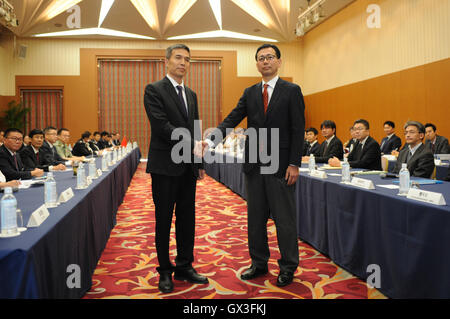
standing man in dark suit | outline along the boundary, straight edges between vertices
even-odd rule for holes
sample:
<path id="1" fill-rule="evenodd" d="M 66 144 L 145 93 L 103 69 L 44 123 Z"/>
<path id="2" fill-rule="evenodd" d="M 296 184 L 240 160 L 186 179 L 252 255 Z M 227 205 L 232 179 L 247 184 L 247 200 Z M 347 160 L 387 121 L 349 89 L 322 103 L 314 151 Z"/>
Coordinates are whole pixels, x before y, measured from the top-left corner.
<path id="1" fill-rule="evenodd" d="M 436 130 L 437 130 L 435 125 L 431 123 L 426 123 L 425 126 L 425 131 L 426 143 L 425 145 L 430 149 L 433 154 L 446 154 L 450 153 L 450 151 L 448 139 L 443 136 L 440 136 L 436 134 Z"/>
<path id="2" fill-rule="evenodd" d="M 304 102 L 301 90 L 298 85 L 283 80 L 277 75 L 282 62 L 280 50 L 273 44 L 264 44 L 257 49 L 255 57 L 257 69 L 262 75 L 262 81 L 248 88 L 244 92 L 237 105 L 218 127 L 212 135 L 225 136 L 226 129 L 236 127 L 243 119 L 247 117 L 248 128 L 245 149 L 245 162 L 243 168 L 245 175 L 245 184 L 247 195 L 248 217 L 248 239 L 249 251 L 252 262 L 251 266 L 241 274 L 241 279 L 248 280 L 264 275 L 268 272 L 268 262 L 270 255 L 267 234 L 267 223 L 270 213 L 274 220 L 277 231 L 278 245 L 282 256 L 278 261 L 280 270 L 276 284 L 280 286 L 285 286 L 291 283 L 299 263 L 299 259 L 295 202 L 295 187 L 299 174 L 304 138 Z M 267 154 L 276 155 L 269 163 L 261 164 L 265 162 L 259 151 L 268 150 Z M 272 135 L 276 137 L 277 131 L 280 137 L 273 143 L 264 141 L 263 134 L 267 136 L 267 141 L 272 141 Z M 275 172 L 267 172 L 266 168 L 273 165 Z M 207 139 L 208 144 L 213 147 L 211 140 Z M 254 139 L 250 134 L 257 135 Z M 217 138 L 214 144 L 218 144 Z"/>
<path id="3" fill-rule="evenodd" d="M 369 125 L 368 121 L 363 119 L 355 120 L 353 127 L 355 134 L 355 136 L 358 140 L 358 144 L 348 156 L 348 162 L 352 168 L 362 168 L 372 170 L 381 170 L 381 156 L 380 147 L 378 143 L 370 136 Z M 340 166 L 340 162 L 338 158 L 335 157 L 329 160 L 329 166 Z"/>
<path id="4" fill-rule="evenodd" d="M 429 148 L 422 143 L 425 133 L 425 127 L 421 123 L 414 121 L 409 121 L 404 125 L 405 133 L 405 140 L 407 145 L 399 154 L 393 173 L 398 174 L 403 163 L 407 163 L 407 167 L 411 176 L 427 178 L 430 178 L 433 173 L 435 166 L 434 161 L 434 157 Z"/>
<path id="5" fill-rule="evenodd" d="M 316 163 L 328 163 L 329 159 L 335 157 L 339 159 L 343 159 L 343 146 L 341 141 L 337 138 L 336 133 L 336 123 L 330 120 L 325 120 L 321 125 L 321 130 L 322 134 L 325 139 L 322 143 L 319 148 L 314 154 Z M 304 157 L 301 161 L 308 161 L 310 157 Z"/>
<path id="6" fill-rule="evenodd" d="M 311 127 L 306 130 L 306 136 L 307 146 L 306 150 L 304 146 L 304 151 L 303 156 L 310 156 L 310 154 L 315 154 L 313 153 L 317 152 L 320 147 L 320 144 L 317 139 L 318 133 L 317 129 L 313 128 L 315 127 Z"/>
<path id="7" fill-rule="evenodd" d="M 23 133 L 18 129 L 14 128 L 10 128 L 5 131 L 4 144 L 0 148 L 0 170 L 6 178 L 6 181 L 25 179 L 30 179 L 33 177 L 41 177 L 44 173 L 43 169 L 36 168 L 32 170 L 26 170 L 23 164 L 19 153 L 18 152 L 23 144 Z"/>
<path id="8" fill-rule="evenodd" d="M 395 134 L 395 123 L 391 121 L 386 121 L 384 124 L 383 128 L 386 135 L 387 136 L 382 139 L 380 149 L 382 154 L 387 154 L 387 155 L 391 154 L 392 151 L 399 151 L 401 147 L 402 143 L 401 139 Z"/>
<path id="9" fill-rule="evenodd" d="M 181 43 L 167 48 L 165 62 L 167 71 L 167 75 L 164 79 L 148 85 L 145 89 L 144 101 L 145 107 L 151 126 L 151 140 L 149 150 L 149 156 L 146 171 L 151 174 L 153 200 L 155 204 L 156 229 L 155 238 L 159 266 L 156 270 L 160 273 L 159 288 L 162 292 L 167 293 L 173 291 L 172 271 L 176 280 L 183 280 L 198 284 L 208 284 L 208 279 L 196 272 L 192 265 L 194 259 L 195 217 L 195 196 L 197 179 L 203 179 L 205 172 L 201 164 L 195 164 L 193 160 L 193 148 L 202 143 L 193 139 L 195 122 L 199 117 L 196 93 L 184 85 L 183 79 L 189 69 L 190 61 L 190 49 Z M 176 217 L 176 233 L 177 249 L 176 266 L 171 265 L 169 252 L 170 231 L 174 206 Z M 171 155 L 172 148 L 180 142 L 189 147 L 191 160 L 187 162 L 176 163 Z M 172 140 L 172 134 L 176 128 L 182 128 L 190 132 L 190 136 L 180 137 Z"/>

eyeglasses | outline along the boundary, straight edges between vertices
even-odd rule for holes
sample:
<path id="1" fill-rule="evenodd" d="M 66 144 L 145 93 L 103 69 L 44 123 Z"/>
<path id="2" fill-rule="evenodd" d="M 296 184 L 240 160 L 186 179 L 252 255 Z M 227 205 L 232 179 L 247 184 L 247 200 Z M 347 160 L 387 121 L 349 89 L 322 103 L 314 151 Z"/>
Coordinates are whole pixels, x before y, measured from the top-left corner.
<path id="1" fill-rule="evenodd" d="M 268 62 L 272 62 L 276 57 L 277 56 L 271 55 L 270 54 L 265 56 L 260 56 L 257 58 L 258 62 L 264 62 L 266 59 Z"/>
<path id="2" fill-rule="evenodd" d="M 367 130 L 363 127 L 359 127 L 357 128 L 353 128 L 354 131 L 360 131 Z"/>
<path id="3" fill-rule="evenodd" d="M 404 135 L 411 134 L 418 134 L 419 132 L 418 131 L 414 131 L 408 130 L 409 131 L 405 131 L 404 134 Z"/>
<path id="4" fill-rule="evenodd" d="M 7 139 L 13 140 L 15 142 L 23 142 L 23 138 L 13 137 L 7 137 Z"/>

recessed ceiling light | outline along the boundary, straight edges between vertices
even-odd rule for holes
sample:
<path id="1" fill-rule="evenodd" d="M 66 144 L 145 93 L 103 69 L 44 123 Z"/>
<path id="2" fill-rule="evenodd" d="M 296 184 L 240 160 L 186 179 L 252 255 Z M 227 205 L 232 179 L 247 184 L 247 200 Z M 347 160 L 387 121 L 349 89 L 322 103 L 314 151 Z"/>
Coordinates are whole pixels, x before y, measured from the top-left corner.
<path id="1" fill-rule="evenodd" d="M 209 38 L 229 38 L 247 40 L 257 41 L 274 42 L 278 42 L 277 40 L 268 38 L 254 36 L 230 31 L 222 30 L 216 30 L 218 31 L 213 31 L 201 33 L 186 35 L 171 37 L 166 40 L 196 39 Z"/>
<path id="2" fill-rule="evenodd" d="M 80 29 L 65 31 L 48 33 L 40 34 L 33 35 L 33 37 L 56 37 L 69 36 L 90 35 L 98 35 L 111 36 L 120 37 L 133 38 L 142 39 L 155 40 L 155 38 L 125 32 L 114 30 L 102 28 L 89 28 L 85 29 Z"/>

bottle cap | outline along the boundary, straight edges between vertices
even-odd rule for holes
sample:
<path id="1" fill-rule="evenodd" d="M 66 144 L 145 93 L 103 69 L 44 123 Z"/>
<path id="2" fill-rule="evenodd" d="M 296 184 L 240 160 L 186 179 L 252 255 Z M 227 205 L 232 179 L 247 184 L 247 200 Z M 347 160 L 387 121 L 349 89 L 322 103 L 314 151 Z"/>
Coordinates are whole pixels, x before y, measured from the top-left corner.
<path id="1" fill-rule="evenodd" d="M 402 163 L 402 169 L 405 168 L 407 168 L 407 163 Z"/>
<path id="2" fill-rule="evenodd" d="M 12 187 L 5 187 L 4 189 L 4 193 L 7 194 L 12 194 Z"/>

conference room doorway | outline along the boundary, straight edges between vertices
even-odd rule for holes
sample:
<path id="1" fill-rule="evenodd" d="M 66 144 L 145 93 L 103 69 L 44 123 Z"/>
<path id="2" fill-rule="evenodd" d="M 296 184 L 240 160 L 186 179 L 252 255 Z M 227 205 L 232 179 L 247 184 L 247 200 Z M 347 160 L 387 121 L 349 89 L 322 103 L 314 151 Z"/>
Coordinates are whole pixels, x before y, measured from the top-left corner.
<path id="1" fill-rule="evenodd" d="M 144 91 L 147 84 L 160 80 L 166 75 L 164 59 L 137 60 L 129 59 L 98 59 L 99 97 L 99 131 L 117 132 L 129 140 L 137 141 L 142 153 L 142 158 L 147 158 L 151 132 L 150 126 L 144 106 Z M 190 70 L 185 79 L 185 84 L 197 93 L 200 117 L 202 121 L 202 130 L 217 126 L 219 122 L 221 103 L 221 60 L 191 60 Z"/>

